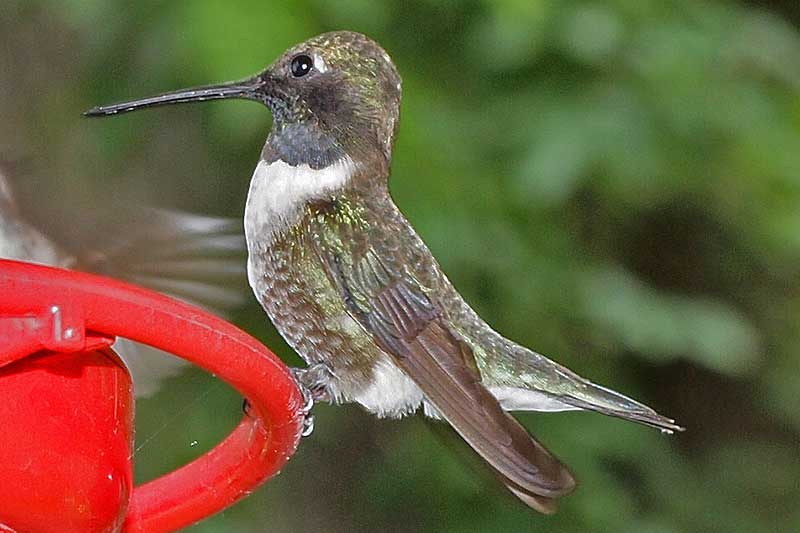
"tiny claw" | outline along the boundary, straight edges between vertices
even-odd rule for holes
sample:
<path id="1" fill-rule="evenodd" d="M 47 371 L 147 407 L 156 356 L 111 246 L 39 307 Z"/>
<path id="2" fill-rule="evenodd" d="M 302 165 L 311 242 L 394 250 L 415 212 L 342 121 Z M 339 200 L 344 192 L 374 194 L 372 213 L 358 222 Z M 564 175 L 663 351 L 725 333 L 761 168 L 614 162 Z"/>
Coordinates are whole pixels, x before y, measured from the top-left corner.
<path id="1" fill-rule="evenodd" d="M 329 387 L 329 383 L 335 377 L 333 373 L 327 365 L 323 363 L 317 363 L 304 368 L 290 368 L 291 372 L 295 380 L 300 388 L 309 391 L 312 397 L 315 402 L 324 401 L 330 402 L 332 399 Z"/>
<path id="2" fill-rule="evenodd" d="M 305 438 L 309 436 L 313 433 L 314 429 L 314 416 L 310 414 L 306 414 L 303 423 L 303 428 L 301 432 L 301 437 Z"/>
<path id="3" fill-rule="evenodd" d="M 308 415 L 312 409 L 315 403 L 313 395 L 310 389 L 301 384 L 301 391 L 304 401 L 303 407 L 301 409 L 304 415 Z"/>
<path id="4" fill-rule="evenodd" d="M 314 418 L 311 412 L 315 403 L 314 393 L 304 381 L 307 371 L 306 369 L 290 368 L 293 377 L 297 385 L 301 392 L 303 399 L 303 405 L 300 410 L 304 416 L 303 427 L 301 433 L 301 437 L 308 437 L 313 433 L 314 427 Z"/>
<path id="5" fill-rule="evenodd" d="M 314 400 L 313 395 L 309 389 L 299 381 L 297 381 L 298 386 L 302 394 L 304 403 L 300 410 L 304 417 L 301 434 L 301 437 L 308 437 L 313 433 L 314 427 L 314 418 L 311 412 L 314 405 Z M 251 417 L 253 416 L 253 407 L 251 402 L 246 398 L 244 398 L 242 404 L 242 410 L 246 416 Z"/>
<path id="6" fill-rule="evenodd" d="M 243 398 L 242 409 L 243 413 L 249 417 L 252 417 L 252 405 L 248 399 L 247 398 Z"/>

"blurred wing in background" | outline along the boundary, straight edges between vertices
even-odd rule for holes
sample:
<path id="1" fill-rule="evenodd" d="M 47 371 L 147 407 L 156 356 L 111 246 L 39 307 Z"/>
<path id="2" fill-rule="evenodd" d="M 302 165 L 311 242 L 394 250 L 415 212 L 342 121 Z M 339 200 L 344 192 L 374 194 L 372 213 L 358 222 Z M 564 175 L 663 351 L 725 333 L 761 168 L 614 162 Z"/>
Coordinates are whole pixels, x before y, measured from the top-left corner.
<path id="1" fill-rule="evenodd" d="M 6 173 L 0 171 L 0 256 L 15 259 L 78 269 L 126 281 L 164 293 L 205 309 L 223 317 L 244 302 L 248 293 L 245 281 L 245 244 L 239 221 L 233 219 L 205 216 L 151 207 L 122 207 L 106 204 L 88 213 L 86 209 L 76 213 L 37 212 L 37 203 L 20 195 L 14 196 Z M 179 372 L 186 362 L 150 347 L 120 338 L 114 347 L 126 362 L 133 377 L 137 397 L 145 397 L 156 392 L 160 381 Z"/>
<path id="2" fill-rule="evenodd" d="M 140 207 L 112 217 L 104 216 L 90 232 L 83 231 L 76 233 L 77 241 L 71 249 L 76 250 L 76 267 L 150 288 L 222 315 L 244 302 L 245 244 L 240 220 L 205 216 L 156 208 Z"/>
<path id="3" fill-rule="evenodd" d="M 0 162 L 0 257 L 58 266 L 68 266 L 72 261 L 71 256 L 51 239 L 46 236 L 23 216 L 19 209 L 9 176 L 7 164 Z"/>
<path id="4" fill-rule="evenodd" d="M 76 268 L 97 273 L 143 286 L 169 295 L 212 312 L 223 317 L 243 303 L 247 294 L 245 284 L 245 244 L 240 222 L 232 219 L 205 216 L 162 209 L 142 207 L 133 210 L 125 217 L 104 217 L 99 223 L 97 231 L 77 247 Z M 137 397 L 147 397 L 157 392 L 161 380 L 179 373 L 187 362 L 156 349 L 120 338 L 115 347 L 126 363 L 133 377 Z"/>

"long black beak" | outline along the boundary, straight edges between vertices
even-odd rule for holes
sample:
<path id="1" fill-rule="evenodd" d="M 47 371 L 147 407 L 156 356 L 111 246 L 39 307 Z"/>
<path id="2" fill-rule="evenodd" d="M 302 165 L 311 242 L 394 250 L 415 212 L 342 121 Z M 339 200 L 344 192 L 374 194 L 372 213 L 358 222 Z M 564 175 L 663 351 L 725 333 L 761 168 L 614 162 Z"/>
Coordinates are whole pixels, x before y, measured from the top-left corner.
<path id="1" fill-rule="evenodd" d="M 144 108 L 188 102 L 198 102 L 219 99 L 242 99 L 255 100 L 266 104 L 265 99 L 267 82 L 262 74 L 249 79 L 240 81 L 181 90 L 166 93 L 146 98 L 120 103 L 95 107 L 82 114 L 88 117 L 99 117 L 120 114 Z"/>

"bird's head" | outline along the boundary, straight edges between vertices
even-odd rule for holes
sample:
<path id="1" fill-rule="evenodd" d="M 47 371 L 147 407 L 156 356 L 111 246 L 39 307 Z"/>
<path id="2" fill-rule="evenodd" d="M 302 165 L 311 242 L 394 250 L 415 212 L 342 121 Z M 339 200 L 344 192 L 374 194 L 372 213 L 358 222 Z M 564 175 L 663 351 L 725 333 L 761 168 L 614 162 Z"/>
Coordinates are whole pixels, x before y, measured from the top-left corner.
<path id="1" fill-rule="evenodd" d="M 347 155 L 356 160 L 378 158 L 388 166 L 399 115 L 401 92 L 400 76 L 387 53 L 376 42 L 361 34 L 345 30 L 318 35 L 289 49 L 264 71 L 245 80 L 166 93 L 148 98 L 95 108 L 87 112 L 86 116 L 107 116 L 153 106 L 228 98 L 256 100 L 266 105 L 273 113 L 273 128 L 264 151 L 264 158 L 283 161 L 291 165 L 307 164 L 313 168 L 323 168 Z"/>

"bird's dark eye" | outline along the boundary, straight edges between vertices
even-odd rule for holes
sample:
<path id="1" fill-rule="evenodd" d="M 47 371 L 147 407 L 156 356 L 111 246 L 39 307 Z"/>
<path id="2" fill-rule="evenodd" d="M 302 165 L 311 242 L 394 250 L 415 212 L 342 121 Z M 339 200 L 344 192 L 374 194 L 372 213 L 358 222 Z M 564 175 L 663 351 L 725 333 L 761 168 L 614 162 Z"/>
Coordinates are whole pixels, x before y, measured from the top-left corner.
<path id="1" fill-rule="evenodd" d="M 309 73 L 313 66 L 313 62 L 311 58 L 307 55 L 299 55 L 293 58 L 291 62 L 290 69 L 293 76 L 297 78 L 302 77 Z"/>

